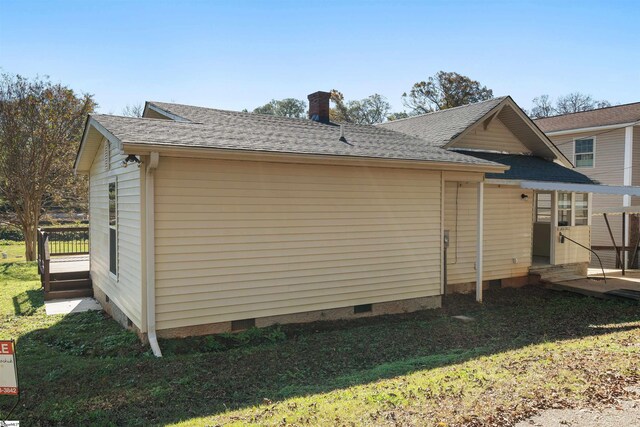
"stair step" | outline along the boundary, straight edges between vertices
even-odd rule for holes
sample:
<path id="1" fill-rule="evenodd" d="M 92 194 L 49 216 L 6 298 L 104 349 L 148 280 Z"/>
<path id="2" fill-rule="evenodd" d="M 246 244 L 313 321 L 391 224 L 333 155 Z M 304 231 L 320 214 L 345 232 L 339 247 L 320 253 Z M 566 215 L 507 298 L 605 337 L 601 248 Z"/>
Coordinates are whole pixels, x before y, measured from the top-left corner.
<path id="1" fill-rule="evenodd" d="M 93 297 L 93 289 L 74 289 L 72 290 L 61 290 L 45 292 L 44 297 L 46 301 L 57 299 L 64 299 L 86 297 Z"/>
<path id="2" fill-rule="evenodd" d="M 76 271 L 74 272 L 68 272 L 50 273 L 50 281 L 64 280 L 77 279 L 90 279 L 90 271 Z"/>
<path id="3" fill-rule="evenodd" d="M 92 283 L 91 279 L 83 278 L 81 279 L 76 279 L 62 280 L 50 281 L 50 290 L 53 291 L 71 290 L 78 289 L 92 289 Z"/>

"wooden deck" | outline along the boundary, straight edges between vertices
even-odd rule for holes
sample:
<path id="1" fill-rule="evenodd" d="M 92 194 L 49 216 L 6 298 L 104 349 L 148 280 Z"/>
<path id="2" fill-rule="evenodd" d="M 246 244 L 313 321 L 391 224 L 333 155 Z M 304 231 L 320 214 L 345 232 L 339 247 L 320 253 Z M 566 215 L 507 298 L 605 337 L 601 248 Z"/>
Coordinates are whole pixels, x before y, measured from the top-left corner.
<path id="1" fill-rule="evenodd" d="M 550 283 L 547 287 L 551 289 L 573 292 L 594 297 L 606 299 L 615 298 L 622 298 L 640 301 L 640 270 L 628 270 L 623 277 L 620 270 L 605 270 L 606 278 L 606 282 L 602 279 L 602 271 L 590 269 L 589 274 L 587 278 Z"/>
<path id="2" fill-rule="evenodd" d="M 52 256 L 50 260 L 50 273 L 54 274 L 61 273 L 89 272 L 90 264 L 89 255 L 86 254 L 82 255 L 56 256 Z"/>
<path id="3" fill-rule="evenodd" d="M 72 298 L 94 296 L 90 274 L 90 263 L 88 251 L 89 244 L 88 239 L 88 227 L 60 227 L 58 228 L 44 228 L 38 229 L 38 267 L 44 293 L 44 301 Z"/>

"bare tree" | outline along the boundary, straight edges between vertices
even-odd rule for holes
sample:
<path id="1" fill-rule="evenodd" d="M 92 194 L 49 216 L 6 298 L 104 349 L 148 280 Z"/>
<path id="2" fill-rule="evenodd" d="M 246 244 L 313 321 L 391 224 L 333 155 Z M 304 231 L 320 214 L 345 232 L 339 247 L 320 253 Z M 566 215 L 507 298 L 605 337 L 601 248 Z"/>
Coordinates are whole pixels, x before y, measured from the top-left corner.
<path id="1" fill-rule="evenodd" d="M 143 116 L 144 109 L 144 105 L 139 103 L 135 104 L 130 104 L 132 105 L 127 104 L 124 109 L 123 107 L 122 114 L 123 116 L 139 118 Z"/>
<path id="2" fill-rule="evenodd" d="M 549 117 L 555 115 L 559 115 L 568 114 L 592 110 L 611 106 L 610 102 L 606 100 L 596 100 L 590 95 L 578 92 L 574 92 L 560 97 L 556 100 L 555 105 L 548 95 L 542 95 L 532 99 L 533 107 L 529 115 L 533 118 L 538 118 Z"/>
<path id="3" fill-rule="evenodd" d="M 410 108 L 415 114 L 419 114 L 456 107 L 493 98 L 493 91 L 466 76 L 453 72 L 449 72 L 439 71 L 436 75 L 428 78 L 427 81 L 422 81 L 415 83 L 409 92 L 402 95 L 403 103 L 406 107 Z"/>
<path id="4" fill-rule="evenodd" d="M 331 91 L 331 98 L 335 107 L 330 111 L 331 121 L 338 123 L 377 124 L 375 123 L 381 123 L 385 120 L 389 113 L 391 108 L 385 97 L 378 94 L 374 94 L 361 100 L 345 101 L 343 94 L 335 89 Z"/>
<path id="5" fill-rule="evenodd" d="M 533 107 L 530 114 L 531 118 L 539 118 L 548 117 L 554 115 L 556 110 L 551 101 L 549 96 L 545 94 L 540 96 L 533 99 Z"/>
<path id="6" fill-rule="evenodd" d="M 556 114 L 566 114 L 587 111 L 599 108 L 607 107 L 611 105 L 608 101 L 604 100 L 601 101 L 592 99 L 591 95 L 574 92 L 567 95 L 559 97 L 556 103 Z"/>
<path id="7" fill-rule="evenodd" d="M 86 116 L 93 111 L 96 105 L 91 94 L 76 95 L 73 90 L 45 79 L 29 80 L 23 77 L 4 74 L 0 81 L 0 195 L 11 206 L 7 221 L 22 229 L 25 239 L 25 256 L 27 260 L 34 260 L 36 255 L 36 235 L 38 224 L 48 205 L 61 202 L 67 196 L 81 193 L 84 183 L 73 176 L 72 167 Z"/>

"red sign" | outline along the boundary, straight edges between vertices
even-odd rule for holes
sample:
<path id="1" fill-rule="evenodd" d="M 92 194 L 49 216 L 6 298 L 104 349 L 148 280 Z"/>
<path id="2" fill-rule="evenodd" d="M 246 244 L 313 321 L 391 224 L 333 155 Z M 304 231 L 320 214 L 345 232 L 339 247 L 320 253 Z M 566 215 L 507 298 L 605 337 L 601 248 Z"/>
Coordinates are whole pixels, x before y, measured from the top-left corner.
<path id="1" fill-rule="evenodd" d="M 0 395 L 18 395 L 18 385 L 17 370 L 15 358 L 15 350 L 13 341 L 0 341 Z"/>

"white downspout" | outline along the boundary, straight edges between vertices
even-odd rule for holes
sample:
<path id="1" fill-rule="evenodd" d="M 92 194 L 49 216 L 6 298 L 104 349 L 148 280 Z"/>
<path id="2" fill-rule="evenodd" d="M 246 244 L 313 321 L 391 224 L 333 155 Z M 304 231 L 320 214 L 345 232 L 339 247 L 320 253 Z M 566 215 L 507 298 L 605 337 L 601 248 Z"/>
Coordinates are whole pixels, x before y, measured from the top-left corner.
<path id="1" fill-rule="evenodd" d="M 476 269 L 476 302 L 482 302 L 483 298 L 483 247 L 484 207 L 484 182 L 478 182 L 477 195 L 477 246 L 476 250 L 477 254 Z"/>
<path id="2" fill-rule="evenodd" d="M 633 126 L 629 126 L 625 128 L 625 137 L 623 169 L 623 186 L 629 186 L 633 185 L 632 182 L 633 173 L 632 169 L 633 161 Z M 629 233 L 630 227 L 630 219 L 628 216 L 625 226 L 624 234 L 625 236 L 624 246 L 628 247 L 630 243 Z M 627 207 L 631 206 L 631 196 L 627 194 L 623 196 L 623 206 Z M 624 251 L 625 256 L 623 261 L 626 269 L 629 260 L 628 257 L 628 251 Z"/>
<path id="3" fill-rule="evenodd" d="M 157 357 L 163 357 L 157 339 L 156 331 L 155 308 L 155 223 L 154 180 L 154 171 L 157 167 L 159 162 L 159 154 L 156 152 L 151 152 L 149 163 L 146 168 L 145 190 L 146 222 L 145 228 L 146 246 L 146 270 L 147 312 L 147 335 L 153 354 Z"/>

